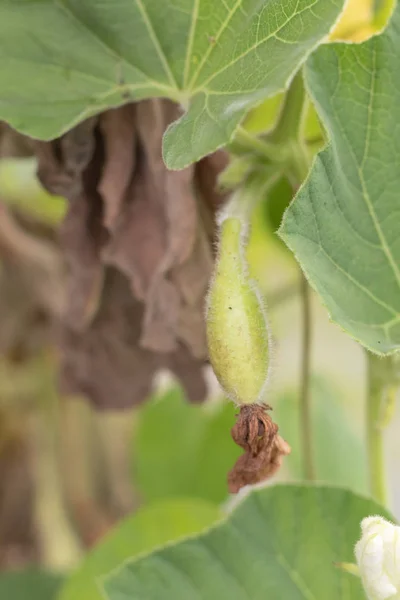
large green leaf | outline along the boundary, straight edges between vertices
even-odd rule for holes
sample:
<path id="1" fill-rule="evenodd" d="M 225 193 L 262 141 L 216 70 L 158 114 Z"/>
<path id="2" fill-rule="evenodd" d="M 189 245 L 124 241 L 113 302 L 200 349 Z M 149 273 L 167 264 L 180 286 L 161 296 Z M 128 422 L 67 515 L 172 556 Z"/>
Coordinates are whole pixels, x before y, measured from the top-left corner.
<path id="1" fill-rule="evenodd" d="M 155 397 L 141 409 L 134 442 L 133 451 L 134 482 L 145 502 L 166 497 L 183 496 L 197 497 L 216 502 L 222 502 L 228 494 L 226 479 L 227 472 L 233 465 L 241 451 L 231 439 L 230 430 L 235 421 L 235 408 L 231 402 L 215 402 L 211 404 L 199 405 L 188 404 L 180 388 L 175 387 L 160 397 Z"/>
<path id="2" fill-rule="evenodd" d="M 135 598 L 143 600 L 217 599 L 226 598 L 232 600 L 318 600 L 361 600 L 365 598 L 358 578 L 343 573 L 334 566 L 335 561 L 354 561 L 353 548 L 360 534 L 360 520 L 369 514 L 383 514 L 383 509 L 373 501 L 339 488 L 296 486 L 284 485 L 255 490 L 241 503 L 227 520 L 206 533 L 160 550 L 148 556 L 127 563 L 105 580 L 105 591 L 109 600 L 129 600 Z"/>
<path id="3" fill-rule="evenodd" d="M 361 45 L 336 44 L 322 47 L 309 59 L 306 70 L 307 84 L 331 139 L 330 145 L 317 157 L 310 176 L 287 211 L 280 232 L 284 240 L 294 252 L 311 283 L 320 294 L 333 319 L 365 346 L 377 353 L 388 353 L 400 348 L 400 222 L 399 217 L 400 161 L 399 127 L 400 117 L 400 6 L 398 6 L 385 33 Z"/>
<path id="4" fill-rule="evenodd" d="M 62 576 L 48 572 L 31 569 L 0 574 L 0 600 L 55 600 L 57 592 L 62 582 Z"/>
<path id="5" fill-rule="evenodd" d="M 359 431 L 355 430 L 354 424 L 345 411 L 341 401 L 342 393 L 336 383 L 327 378 L 315 375 L 312 379 L 311 392 L 312 424 L 313 438 L 312 443 L 315 457 L 316 477 L 319 481 L 348 487 L 354 491 L 363 493 L 367 491 L 367 459 L 362 438 Z M 296 480 L 302 479 L 303 470 L 299 422 L 301 418 L 298 391 L 290 388 L 279 397 L 274 405 L 274 420 L 278 423 L 282 436 L 290 443 L 292 450 L 291 454 L 285 458 L 285 467 Z"/>
<path id="6" fill-rule="evenodd" d="M 254 0 L 226 0 L 213 3 L 208 0 L 131 0 L 65 0 L 55 1 L 0 0 L 0 118 L 7 120 L 17 129 L 32 136 L 45 139 L 55 137 L 89 115 L 128 101 L 152 97 L 165 97 L 177 100 L 188 112 L 167 131 L 164 148 L 167 165 L 172 168 L 181 168 L 228 142 L 249 107 L 282 89 L 296 69 L 327 34 L 341 11 L 344 0 Z"/>
<path id="7" fill-rule="evenodd" d="M 81 566 L 67 581 L 58 596 L 58 600 L 103 600 L 98 583 L 98 578 L 103 576 L 126 560 L 137 556 L 181 537 L 198 533 L 219 519 L 221 515 L 217 507 L 201 500 L 191 499 L 174 499 L 148 506 L 140 510 L 134 515 L 124 520 L 97 546 L 88 554 Z"/>

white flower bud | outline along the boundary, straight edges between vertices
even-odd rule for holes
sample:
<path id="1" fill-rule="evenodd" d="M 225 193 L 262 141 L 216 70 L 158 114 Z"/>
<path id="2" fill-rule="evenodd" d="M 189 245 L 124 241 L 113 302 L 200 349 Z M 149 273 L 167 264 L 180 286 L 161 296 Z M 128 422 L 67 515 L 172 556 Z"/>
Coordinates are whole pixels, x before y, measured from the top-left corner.
<path id="1" fill-rule="evenodd" d="M 363 520 L 361 524 L 362 535 L 360 540 L 355 547 L 355 553 L 362 581 L 369 600 L 400 600 L 400 527 L 396 526 L 379 516 L 371 516 Z"/>

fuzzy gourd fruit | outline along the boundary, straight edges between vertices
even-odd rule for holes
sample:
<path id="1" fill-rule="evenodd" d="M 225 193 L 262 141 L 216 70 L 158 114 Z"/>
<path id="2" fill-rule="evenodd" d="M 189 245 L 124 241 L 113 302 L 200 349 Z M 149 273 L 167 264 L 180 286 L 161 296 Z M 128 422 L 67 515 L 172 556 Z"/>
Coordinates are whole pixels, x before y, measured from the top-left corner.
<path id="1" fill-rule="evenodd" d="M 219 247 L 214 276 L 210 286 L 207 304 L 207 333 L 209 356 L 216 375 L 225 393 L 237 404 L 264 404 L 269 372 L 270 344 L 267 320 L 262 300 L 255 283 L 249 276 L 245 252 L 246 239 L 248 227 L 245 219 L 234 210 L 237 198 L 232 201 L 232 212 L 228 207 L 220 217 L 220 228 Z"/>
<path id="2" fill-rule="evenodd" d="M 268 324 L 264 305 L 256 284 L 250 277 L 245 252 L 248 230 L 249 216 L 255 200 L 260 197 L 258 185 L 246 185 L 235 192 L 219 217 L 220 232 L 218 253 L 214 275 L 209 290 L 207 306 L 207 333 L 209 356 L 216 375 L 224 391 L 240 408 L 236 422 L 231 431 L 232 438 L 244 451 L 228 474 L 228 488 L 231 493 L 237 493 L 241 488 L 258 483 L 273 476 L 280 467 L 284 456 L 290 453 L 290 446 L 278 433 L 278 427 L 273 421 L 269 413 L 271 407 L 265 402 L 270 368 L 270 340 Z"/>

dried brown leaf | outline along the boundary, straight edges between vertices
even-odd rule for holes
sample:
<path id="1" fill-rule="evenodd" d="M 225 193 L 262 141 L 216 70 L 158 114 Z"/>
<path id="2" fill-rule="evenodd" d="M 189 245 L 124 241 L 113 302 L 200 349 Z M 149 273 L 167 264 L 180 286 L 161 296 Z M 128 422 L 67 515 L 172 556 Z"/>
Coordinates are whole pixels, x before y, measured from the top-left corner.
<path id="1" fill-rule="evenodd" d="M 100 129 L 104 142 L 104 165 L 98 190 L 104 201 L 104 223 L 108 229 L 112 230 L 121 210 L 123 201 L 128 185 L 134 174 L 136 149 L 135 138 L 135 104 L 130 104 L 117 109 L 107 111 L 100 116 Z"/>
<path id="2" fill-rule="evenodd" d="M 96 144 L 95 130 L 96 120 L 90 119 L 69 132 L 59 140 L 52 142 L 37 142 L 35 146 L 38 163 L 38 175 L 42 183 L 51 193 L 64 195 L 69 201 L 69 207 L 60 231 L 60 237 L 68 268 L 68 280 L 67 285 L 68 309 L 64 317 L 70 326 L 82 330 L 93 317 L 97 309 L 103 281 L 103 267 L 100 256 L 102 248 L 107 238 L 107 234 L 103 224 L 103 209 L 102 200 L 96 189 L 100 176 L 102 161 L 100 150 Z"/>
<path id="3" fill-rule="evenodd" d="M 122 270 L 131 279 L 133 294 L 145 303 L 145 309 L 142 334 L 140 342 L 143 347 L 156 351 L 169 352 L 177 350 L 180 341 L 184 341 L 193 350 L 190 337 L 196 342 L 195 356 L 205 355 L 204 332 L 200 337 L 202 341 L 200 350 L 198 340 L 199 323 L 203 320 L 203 302 L 211 269 L 211 252 L 204 244 L 195 246 L 197 239 L 201 235 L 196 198 L 193 187 L 193 169 L 189 168 L 179 172 L 168 171 L 163 162 L 161 152 L 162 136 L 168 124 L 177 117 L 178 108 L 169 101 L 151 100 L 137 104 L 136 119 L 138 136 L 141 146 L 135 177 L 126 196 L 126 202 L 114 230 L 114 235 L 104 252 L 105 259 Z M 191 296 L 197 293 L 189 308 L 185 305 L 185 290 L 180 289 L 180 285 L 190 287 L 184 283 L 188 276 L 198 284 L 191 291 Z M 195 336 L 187 336 L 187 326 L 192 314 L 195 325 Z M 202 253 L 200 263 L 192 255 L 200 249 Z M 183 323 L 183 335 L 180 334 L 180 323 Z M 202 272 L 193 266 L 201 264 Z"/>
<path id="4" fill-rule="evenodd" d="M 150 393 L 154 375 L 160 368 L 168 368 L 180 378 L 190 398 L 194 401 L 203 400 L 206 391 L 202 373 L 203 361 L 196 361 L 182 345 L 177 351 L 170 353 L 153 352 L 142 348 L 139 344 L 143 314 L 143 304 L 133 298 L 127 278 L 115 269 L 108 268 L 102 298 L 98 312 L 84 333 L 69 329 L 64 330 L 62 345 L 63 350 L 61 384 L 63 394 L 71 396 L 85 396 L 100 410 L 111 406 L 115 409 L 122 409 L 139 404 L 145 400 Z"/>
<path id="5" fill-rule="evenodd" d="M 222 198 L 217 194 L 209 204 L 198 192 L 194 166 L 178 172 L 167 171 L 162 159 L 161 144 L 165 127 L 179 115 L 179 107 L 168 101 L 152 99 L 108 111 L 96 121 L 92 119 L 50 144 L 36 144 L 40 177 L 50 191 L 63 194 L 69 201 L 69 209 L 61 230 L 61 239 L 69 269 L 68 310 L 64 320 L 62 388 L 69 394 L 81 393 L 89 397 L 96 406 L 128 407 L 143 400 L 149 391 L 153 374 L 161 367 L 167 367 L 177 374 L 186 386 L 192 399 L 202 400 L 206 392 L 201 368 L 207 357 L 203 306 L 213 262 L 212 247 L 213 211 Z M 203 190 L 211 191 L 223 155 L 216 154 L 209 164 L 212 174 L 211 179 L 203 168 Z M 104 269 L 108 276 L 103 280 Z"/>

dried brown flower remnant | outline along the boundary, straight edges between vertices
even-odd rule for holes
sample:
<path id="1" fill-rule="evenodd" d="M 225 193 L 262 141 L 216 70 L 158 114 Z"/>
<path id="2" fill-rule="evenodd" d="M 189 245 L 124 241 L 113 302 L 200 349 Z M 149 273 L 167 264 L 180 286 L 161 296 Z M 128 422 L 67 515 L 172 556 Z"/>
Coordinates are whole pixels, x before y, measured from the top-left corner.
<path id="1" fill-rule="evenodd" d="M 272 409 L 267 405 L 250 404 L 241 406 L 237 421 L 231 432 L 233 440 L 245 450 L 245 454 L 239 457 L 235 465 L 228 475 L 228 485 L 230 493 L 236 493 L 244 486 L 258 483 L 273 476 L 280 467 L 284 456 L 290 454 L 291 448 L 287 443 L 278 433 L 278 427 L 272 420 L 267 411 Z"/>

